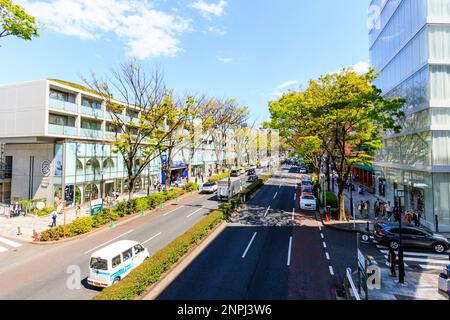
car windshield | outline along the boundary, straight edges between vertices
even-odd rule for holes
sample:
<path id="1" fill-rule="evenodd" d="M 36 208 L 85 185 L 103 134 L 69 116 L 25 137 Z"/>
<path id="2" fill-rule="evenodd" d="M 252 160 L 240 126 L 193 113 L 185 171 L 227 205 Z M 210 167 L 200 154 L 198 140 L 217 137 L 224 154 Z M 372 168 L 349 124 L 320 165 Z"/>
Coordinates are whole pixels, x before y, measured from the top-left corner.
<path id="1" fill-rule="evenodd" d="M 302 198 L 302 199 L 309 200 L 314 200 L 316 199 L 312 196 L 305 196 L 303 197 Z"/>
<path id="2" fill-rule="evenodd" d="M 92 269 L 103 270 L 107 270 L 107 260 L 100 258 L 96 258 L 92 257 L 90 262 L 90 266 Z"/>
<path id="3" fill-rule="evenodd" d="M 204 184 L 205 187 L 214 186 L 215 184 L 216 183 L 208 182 Z"/>

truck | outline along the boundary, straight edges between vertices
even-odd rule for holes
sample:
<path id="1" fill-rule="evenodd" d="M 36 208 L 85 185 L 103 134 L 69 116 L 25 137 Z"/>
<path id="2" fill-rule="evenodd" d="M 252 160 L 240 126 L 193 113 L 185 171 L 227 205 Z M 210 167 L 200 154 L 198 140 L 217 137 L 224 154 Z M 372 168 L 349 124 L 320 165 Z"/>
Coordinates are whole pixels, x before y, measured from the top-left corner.
<path id="1" fill-rule="evenodd" d="M 240 179 L 238 178 L 230 178 L 230 186 L 228 179 L 224 179 L 219 181 L 218 182 L 217 196 L 219 201 L 227 201 L 232 198 L 236 196 L 238 193 L 242 191 L 242 183 Z M 228 188 L 230 188 L 230 193 L 229 195 Z"/>

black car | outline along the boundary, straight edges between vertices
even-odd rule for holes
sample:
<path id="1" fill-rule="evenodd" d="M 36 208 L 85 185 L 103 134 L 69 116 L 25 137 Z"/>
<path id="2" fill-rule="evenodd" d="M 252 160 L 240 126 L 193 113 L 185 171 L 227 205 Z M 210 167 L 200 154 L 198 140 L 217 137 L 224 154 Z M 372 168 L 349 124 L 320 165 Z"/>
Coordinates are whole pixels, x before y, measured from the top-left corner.
<path id="1" fill-rule="evenodd" d="M 434 233 L 427 229 L 420 227 L 416 227 L 409 225 L 402 225 L 401 231 L 402 235 L 402 242 L 403 246 L 427 249 L 431 249 L 438 253 L 443 253 L 450 248 L 450 243 L 448 239 L 441 235 Z M 380 243 L 388 246 L 396 250 L 399 246 L 399 233 L 400 229 L 398 223 L 390 224 L 380 223 L 382 224 L 376 224 L 374 228 L 374 239 Z"/>
<path id="2" fill-rule="evenodd" d="M 252 168 L 250 170 L 249 168 L 247 175 L 250 176 L 256 175 L 256 170 Z"/>
<path id="3" fill-rule="evenodd" d="M 254 175 L 248 177 L 247 182 L 254 182 L 258 180 L 258 176 Z"/>

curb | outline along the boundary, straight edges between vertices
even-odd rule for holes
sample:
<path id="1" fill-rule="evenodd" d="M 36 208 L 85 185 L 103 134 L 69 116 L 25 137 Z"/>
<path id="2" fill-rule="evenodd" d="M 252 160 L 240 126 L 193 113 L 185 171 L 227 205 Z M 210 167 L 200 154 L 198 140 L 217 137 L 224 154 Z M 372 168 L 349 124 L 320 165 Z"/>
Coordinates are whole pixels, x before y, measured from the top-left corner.
<path id="1" fill-rule="evenodd" d="M 108 228 L 109 228 L 109 224 L 107 224 L 95 229 L 88 233 L 60 240 L 52 241 L 32 241 L 28 243 L 35 245 L 42 246 L 66 243 L 72 241 L 79 240 L 95 234 Z M 123 218 L 116 222 L 116 227 L 130 222 L 135 220 L 141 217 L 139 213 L 134 214 Z M 156 208 L 146 212 L 146 214 L 157 213 L 160 208 Z M 179 199 L 180 200 L 190 195 L 188 191 L 186 194 L 182 195 Z M 169 202 L 163 204 L 168 206 L 170 205 L 176 204 L 176 202 Z M 200 194 L 197 190 L 192 196 Z M 49 229 L 43 230 L 45 231 Z M 174 200 L 169 200 L 172 201 Z"/>
<path id="2" fill-rule="evenodd" d="M 134 300 L 154 300 L 168 287 L 169 287 L 174 280 L 203 252 L 209 244 L 217 238 L 223 231 L 226 227 L 228 221 L 221 221 L 215 228 L 211 230 L 210 234 L 201 241 L 193 250 L 188 253 L 170 269 L 167 273 L 162 276 L 158 282 L 149 287 L 148 291 L 143 295 L 138 297 Z"/>

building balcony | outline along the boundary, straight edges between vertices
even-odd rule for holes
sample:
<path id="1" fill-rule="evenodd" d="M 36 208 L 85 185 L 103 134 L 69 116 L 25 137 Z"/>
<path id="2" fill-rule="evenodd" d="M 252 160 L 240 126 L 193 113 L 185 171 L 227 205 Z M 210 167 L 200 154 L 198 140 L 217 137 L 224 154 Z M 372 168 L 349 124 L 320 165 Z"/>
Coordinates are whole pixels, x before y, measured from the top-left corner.
<path id="1" fill-rule="evenodd" d="M 107 111 L 105 113 L 105 119 L 111 121 L 117 120 L 116 116 L 114 116 L 111 112 Z M 126 120 L 125 116 L 124 116 L 121 114 L 119 114 L 119 118 L 123 121 L 125 122 Z"/>
<path id="2" fill-rule="evenodd" d="M 77 136 L 77 129 L 76 127 L 57 125 L 53 124 L 49 124 L 48 127 L 48 133 L 51 134 L 61 135 L 70 136 Z"/>
<path id="3" fill-rule="evenodd" d="M 82 128 L 81 130 L 80 128 L 80 136 L 89 138 L 98 139 L 103 139 L 103 133 L 101 130 L 87 129 Z"/>
<path id="4" fill-rule="evenodd" d="M 92 107 L 81 106 L 81 113 L 85 115 L 92 116 L 98 118 L 103 117 L 103 110 L 99 109 L 91 108 Z"/>
<path id="5" fill-rule="evenodd" d="M 49 101 L 49 107 L 55 109 L 62 110 L 70 112 L 76 113 L 78 112 L 78 108 L 77 104 L 69 102 L 59 100 L 50 98 Z"/>

